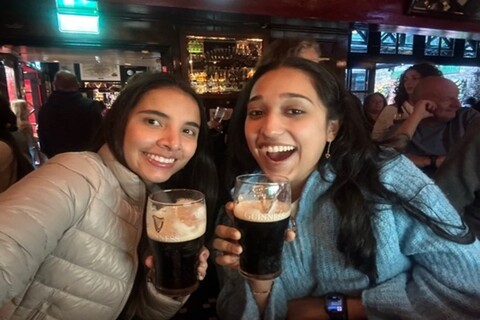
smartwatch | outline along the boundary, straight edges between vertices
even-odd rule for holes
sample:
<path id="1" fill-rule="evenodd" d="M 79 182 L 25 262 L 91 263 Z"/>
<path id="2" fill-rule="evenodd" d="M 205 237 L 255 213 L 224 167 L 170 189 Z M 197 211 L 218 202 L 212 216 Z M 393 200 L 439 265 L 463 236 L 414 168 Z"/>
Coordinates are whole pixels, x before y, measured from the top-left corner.
<path id="1" fill-rule="evenodd" d="M 347 316 L 347 308 L 346 299 L 344 295 L 340 293 L 328 293 L 325 297 L 325 310 L 331 320 L 344 320 L 348 319 Z"/>

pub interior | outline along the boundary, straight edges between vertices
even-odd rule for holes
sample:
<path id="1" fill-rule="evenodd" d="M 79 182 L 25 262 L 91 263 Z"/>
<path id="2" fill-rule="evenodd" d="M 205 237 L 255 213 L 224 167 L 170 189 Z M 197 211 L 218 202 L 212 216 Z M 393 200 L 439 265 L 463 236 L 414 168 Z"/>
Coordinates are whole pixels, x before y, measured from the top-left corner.
<path id="1" fill-rule="evenodd" d="M 54 76 L 59 70 L 67 70 L 76 74 L 83 96 L 102 102 L 108 109 L 132 76 L 149 71 L 160 71 L 173 74 L 186 80 L 202 100 L 211 120 L 218 108 L 227 108 L 222 120 L 226 126 L 242 90 L 253 75 L 258 61 L 272 42 L 279 39 L 300 38 L 314 39 L 318 43 L 321 53 L 319 62 L 336 75 L 362 103 L 369 94 L 381 92 L 389 105 L 394 101 L 396 85 L 401 74 L 409 67 L 422 61 L 436 64 L 446 78 L 451 79 L 459 88 L 459 100 L 464 107 L 471 107 L 468 97 L 480 101 L 480 0 L 376 0 L 362 1 L 340 0 L 306 0 L 298 1 L 276 0 L 110 0 L 94 1 L 98 17 L 98 31 L 60 31 L 58 13 L 60 6 L 83 1 L 24 0 L 3 2 L 0 7 L 0 94 L 12 100 L 23 99 L 28 102 L 29 118 L 36 138 L 37 112 L 53 91 L 52 84 Z M 213 271 L 173 319 L 219 319 L 214 309 L 219 285 Z M 223 144 L 224 136 L 214 142 Z"/>
<path id="2" fill-rule="evenodd" d="M 2 92 L 12 98 L 27 98 L 32 109 L 37 108 L 46 100 L 53 75 L 59 68 L 69 68 L 79 76 L 83 89 L 88 96 L 108 102 L 107 95 L 110 87 L 122 87 L 131 75 L 147 70 L 162 70 L 180 74 L 191 82 L 204 100 L 207 108 L 233 105 L 239 89 L 252 71 L 258 58 L 272 40 L 284 38 L 311 37 L 319 43 L 322 54 L 321 60 L 344 79 L 348 89 L 356 93 L 362 100 L 365 95 L 391 83 L 378 83 L 385 70 L 392 70 L 401 66 L 421 61 L 457 67 L 477 66 L 479 61 L 478 44 L 480 37 L 478 1 L 457 1 L 465 4 L 452 8 L 433 8 L 434 1 L 419 1 L 397 0 L 386 3 L 382 1 L 308 1 L 301 3 L 268 1 L 215 2 L 206 0 L 180 2 L 176 1 L 116 0 L 98 2 L 99 30 L 97 34 L 60 32 L 57 22 L 55 1 L 28 1 L 2 3 L 0 32 L 2 61 L 1 84 Z M 116 74 L 108 77 L 105 73 Z M 474 75 L 476 70 L 469 69 Z"/>

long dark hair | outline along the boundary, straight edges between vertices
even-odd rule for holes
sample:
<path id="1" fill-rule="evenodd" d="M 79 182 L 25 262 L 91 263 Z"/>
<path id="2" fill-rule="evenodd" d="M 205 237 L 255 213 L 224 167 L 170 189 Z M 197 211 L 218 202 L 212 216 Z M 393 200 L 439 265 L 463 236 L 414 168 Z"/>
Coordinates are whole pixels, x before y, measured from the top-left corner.
<path id="1" fill-rule="evenodd" d="M 283 67 L 290 67 L 303 72 L 309 77 L 318 96 L 327 109 L 328 120 L 339 119 L 340 129 L 330 148 L 331 157 L 327 160 L 324 156 L 320 158 L 316 169 L 326 179 L 327 168 L 333 169 L 336 175 L 329 190 L 322 196 L 331 198 L 340 215 L 340 224 L 336 247 L 345 255 L 347 262 L 368 276 L 372 283 L 377 278 L 376 261 L 376 242 L 371 221 L 377 213 L 376 205 L 385 203 L 402 206 L 408 213 L 429 226 L 436 233 L 448 239 L 462 243 L 474 242 L 474 236 L 470 233 L 461 236 L 451 235 L 438 225 L 447 225 L 442 222 L 431 219 L 415 206 L 410 204 L 408 199 L 402 199 L 400 195 L 389 191 L 380 180 L 380 171 L 384 164 L 399 155 L 395 152 L 381 149 L 372 142 L 363 124 L 361 110 L 352 94 L 348 92 L 337 78 L 324 67 L 304 59 L 290 58 L 282 62 L 276 62 L 259 68 L 243 92 L 234 110 L 230 123 L 228 139 L 228 157 L 225 175 L 227 187 L 232 187 L 236 175 L 260 169 L 248 148 L 245 137 L 244 125 L 247 114 L 246 109 L 251 90 L 259 78 L 269 71 Z"/>
<path id="2" fill-rule="evenodd" d="M 206 198 L 209 215 L 213 215 L 216 208 L 218 182 L 218 178 L 212 156 L 211 147 L 209 143 L 206 111 L 201 100 L 197 96 L 191 87 L 182 80 L 170 74 L 157 72 L 147 72 L 140 75 L 128 83 L 116 99 L 111 108 L 106 114 L 103 125 L 103 130 L 94 147 L 94 151 L 98 150 L 104 142 L 107 144 L 115 157 L 118 161 L 128 168 L 125 158 L 123 147 L 126 127 L 131 112 L 136 106 L 142 97 L 148 92 L 155 89 L 166 88 L 176 88 L 190 96 L 196 101 L 200 112 L 201 122 L 196 151 L 192 158 L 183 169 L 174 174 L 169 180 L 158 185 L 163 188 L 190 188 L 198 190 L 204 193 Z M 211 217 L 208 221 L 214 221 Z"/>
<path id="3" fill-rule="evenodd" d="M 443 76 L 442 72 L 434 65 L 426 62 L 415 64 L 410 67 L 403 72 L 400 77 L 394 92 L 395 94 L 394 102 L 398 109 L 398 113 L 403 113 L 403 109 L 401 108 L 404 102 L 408 100 L 409 97 L 404 85 L 405 85 L 405 77 L 407 72 L 413 70 L 419 73 L 422 78 L 429 76 Z"/>

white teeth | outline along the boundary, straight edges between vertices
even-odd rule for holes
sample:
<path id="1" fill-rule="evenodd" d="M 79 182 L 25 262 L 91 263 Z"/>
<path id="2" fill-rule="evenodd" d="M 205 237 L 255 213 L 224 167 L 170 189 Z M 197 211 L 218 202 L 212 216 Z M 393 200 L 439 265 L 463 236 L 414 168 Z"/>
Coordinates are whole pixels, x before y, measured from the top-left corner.
<path id="1" fill-rule="evenodd" d="M 173 158 L 165 158 L 157 155 L 151 154 L 146 154 L 148 158 L 149 158 L 157 162 L 170 164 L 171 163 L 172 163 L 176 160 Z"/>
<path id="2" fill-rule="evenodd" d="M 269 146 L 265 148 L 267 152 L 271 153 L 286 152 L 292 151 L 296 148 L 292 146 Z"/>

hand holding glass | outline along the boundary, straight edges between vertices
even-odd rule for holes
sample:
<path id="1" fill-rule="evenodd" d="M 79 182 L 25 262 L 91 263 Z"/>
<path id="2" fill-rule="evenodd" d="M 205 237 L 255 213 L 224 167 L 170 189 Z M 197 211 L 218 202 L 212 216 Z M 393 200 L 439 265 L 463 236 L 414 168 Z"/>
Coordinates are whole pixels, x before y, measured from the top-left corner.
<path id="1" fill-rule="evenodd" d="M 148 199 L 146 214 L 146 221 L 147 233 L 155 264 L 155 286 L 159 292 L 171 296 L 186 296 L 198 288 L 197 270 L 199 250 L 203 245 L 203 238 L 206 228 L 206 209 L 204 196 L 200 191 L 185 189 L 172 189 L 153 193 Z"/>
<path id="2" fill-rule="evenodd" d="M 237 176 L 234 194 L 234 213 L 235 227 L 242 233 L 239 242 L 243 249 L 240 259 L 240 273 L 247 278 L 262 280 L 269 280 L 278 277 L 281 273 L 281 262 L 285 231 L 288 227 L 291 208 L 291 187 L 287 178 L 279 176 L 255 174 Z"/>

